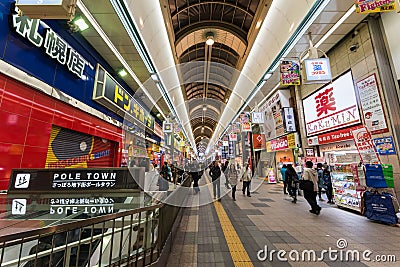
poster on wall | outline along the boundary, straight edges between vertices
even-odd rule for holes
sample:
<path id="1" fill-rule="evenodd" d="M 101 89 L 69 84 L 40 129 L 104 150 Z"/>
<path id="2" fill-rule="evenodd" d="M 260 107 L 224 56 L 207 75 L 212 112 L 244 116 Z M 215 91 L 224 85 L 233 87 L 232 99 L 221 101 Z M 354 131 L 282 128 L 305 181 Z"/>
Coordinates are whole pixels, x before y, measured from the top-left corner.
<path id="1" fill-rule="evenodd" d="M 89 135 L 56 126 L 53 126 L 50 137 L 45 168 L 83 168 L 106 167 L 110 167 L 114 166 L 114 160 L 116 145 L 116 143 L 102 138 Z"/>
<path id="2" fill-rule="evenodd" d="M 307 137 L 343 128 L 360 123 L 361 121 L 351 72 L 349 71 L 332 82 L 318 90 L 303 100 L 304 116 L 305 120 Z"/>
<path id="3" fill-rule="evenodd" d="M 280 62 L 280 84 L 283 85 L 300 85 L 300 65 L 298 60 L 284 60 Z"/>
<path id="4" fill-rule="evenodd" d="M 388 128 L 386 122 L 384 111 L 382 104 L 378 86 L 375 73 L 356 83 L 356 86 L 360 101 L 365 124 L 368 128 L 371 134 L 376 134 L 386 132 L 388 132 Z"/>
<path id="5" fill-rule="evenodd" d="M 244 132 L 249 132 L 251 131 L 250 114 L 249 112 L 243 112 L 245 113 L 241 113 L 239 119 L 241 126 L 241 130 Z"/>
<path id="6" fill-rule="evenodd" d="M 295 132 L 296 130 L 295 121 L 294 112 L 293 108 L 289 107 L 284 107 L 282 111 L 284 115 L 283 117 L 284 117 L 285 132 Z"/>
<path id="7" fill-rule="evenodd" d="M 366 127 L 362 127 L 353 131 L 353 138 L 358 151 L 362 162 L 365 164 L 369 163 L 370 164 L 380 164 L 380 159 L 378 155 L 372 140 L 371 135 Z"/>
<path id="8" fill-rule="evenodd" d="M 355 0 L 356 9 L 356 13 L 363 14 L 373 13 L 382 12 L 387 12 L 396 10 L 396 1 L 394 0 L 384 0 L 386 1 L 378 0 Z"/>
<path id="9" fill-rule="evenodd" d="M 386 137 L 373 139 L 374 144 L 379 155 L 394 155 L 396 154 L 396 150 L 394 144 L 392 136 L 388 136 Z"/>

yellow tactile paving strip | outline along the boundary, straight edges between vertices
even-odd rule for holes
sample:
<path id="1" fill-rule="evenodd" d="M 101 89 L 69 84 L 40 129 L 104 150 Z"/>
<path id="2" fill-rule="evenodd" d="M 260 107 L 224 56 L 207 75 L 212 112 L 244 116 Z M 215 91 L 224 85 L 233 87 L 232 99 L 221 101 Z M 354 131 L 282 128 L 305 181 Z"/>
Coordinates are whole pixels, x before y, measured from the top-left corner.
<path id="1" fill-rule="evenodd" d="M 214 201 L 214 206 L 222 228 L 232 259 L 233 263 L 234 263 L 235 267 L 252 267 L 253 265 L 246 250 L 245 249 L 237 233 L 232 224 L 221 203 L 222 202 Z M 209 192 L 212 193 L 212 185 L 206 175 L 206 179 L 208 184 Z"/>
<path id="2" fill-rule="evenodd" d="M 239 237 L 231 222 L 224 209 L 220 202 L 214 202 L 214 206 L 217 214 L 220 221 L 223 232 L 232 257 L 232 260 L 235 266 L 244 266 L 248 267 L 253 265 Z"/>

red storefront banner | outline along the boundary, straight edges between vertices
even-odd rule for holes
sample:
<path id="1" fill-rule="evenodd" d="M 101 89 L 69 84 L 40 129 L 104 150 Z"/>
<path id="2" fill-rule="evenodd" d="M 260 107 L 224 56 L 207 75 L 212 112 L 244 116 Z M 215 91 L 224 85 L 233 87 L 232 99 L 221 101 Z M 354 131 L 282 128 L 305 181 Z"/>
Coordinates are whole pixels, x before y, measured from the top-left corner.
<path id="1" fill-rule="evenodd" d="M 263 134 L 253 134 L 253 148 L 256 149 L 262 149 L 266 148 L 265 135 Z"/>
<path id="2" fill-rule="evenodd" d="M 350 140 L 353 140 L 353 136 L 352 131 L 353 131 L 362 127 L 363 126 L 354 126 L 356 127 L 351 127 L 332 132 L 324 134 L 319 135 L 315 137 L 308 138 L 308 144 L 311 145 L 320 145 L 338 142 Z"/>
<path id="3" fill-rule="evenodd" d="M 277 139 L 271 140 L 271 148 L 273 151 L 284 150 L 289 148 L 288 141 L 286 136 L 282 137 Z"/>

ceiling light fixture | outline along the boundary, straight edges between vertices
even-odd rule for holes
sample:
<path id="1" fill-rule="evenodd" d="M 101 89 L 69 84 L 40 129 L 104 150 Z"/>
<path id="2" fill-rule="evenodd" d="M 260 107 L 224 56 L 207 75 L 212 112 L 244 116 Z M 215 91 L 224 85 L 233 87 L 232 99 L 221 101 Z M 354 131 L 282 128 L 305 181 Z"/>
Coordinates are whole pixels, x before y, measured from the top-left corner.
<path id="1" fill-rule="evenodd" d="M 126 70 L 125 69 L 121 69 L 118 71 L 118 75 L 121 77 L 124 77 L 128 74 Z"/>
<path id="2" fill-rule="evenodd" d="M 210 46 L 212 46 L 214 43 L 214 34 L 212 32 L 208 32 L 206 35 L 206 44 Z"/>
<path id="3" fill-rule="evenodd" d="M 74 25 L 78 27 L 80 31 L 83 31 L 89 28 L 89 26 L 83 18 L 79 16 L 80 17 L 77 17 L 72 21 Z"/>

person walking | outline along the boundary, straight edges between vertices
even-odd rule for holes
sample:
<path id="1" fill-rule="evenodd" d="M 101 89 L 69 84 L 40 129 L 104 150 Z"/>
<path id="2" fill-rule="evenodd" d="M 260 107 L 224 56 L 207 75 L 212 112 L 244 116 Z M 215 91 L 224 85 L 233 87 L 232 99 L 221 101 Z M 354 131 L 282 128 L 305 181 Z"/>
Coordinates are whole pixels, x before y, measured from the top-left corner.
<path id="1" fill-rule="evenodd" d="M 221 170 L 219 166 L 217 161 L 214 161 L 211 167 L 210 166 L 209 175 L 211 176 L 213 185 L 213 191 L 214 199 L 218 199 L 218 201 L 221 201 L 220 196 L 220 184 Z"/>
<path id="2" fill-rule="evenodd" d="M 280 170 L 282 179 L 284 186 L 284 190 L 283 188 L 284 194 L 288 194 L 287 191 L 286 175 L 287 166 L 285 163 Z"/>
<path id="3" fill-rule="evenodd" d="M 323 175 L 323 171 L 322 167 L 323 167 L 322 163 L 317 163 L 317 167 L 318 181 L 318 191 L 319 201 L 324 201 L 324 199 L 322 197 L 322 189 L 326 188 L 325 187 L 324 184 Z"/>
<path id="4" fill-rule="evenodd" d="M 221 169 L 225 176 L 225 187 L 228 189 L 230 189 L 229 184 L 228 177 L 226 173 L 227 168 L 229 164 L 229 162 L 227 159 L 223 165 L 222 163 Z"/>
<path id="5" fill-rule="evenodd" d="M 327 203 L 332 204 L 334 204 L 333 199 L 333 188 L 332 183 L 330 170 L 328 165 L 325 165 L 323 171 L 323 180 L 325 188 L 328 201 Z"/>
<path id="6" fill-rule="evenodd" d="M 236 201 L 236 197 L 235 197 L 237 182 L 238 184 L 239 173 L 236 167 L 235 163 L 229 163 L 229 164 L 226 170 L 226 174 L 225 174 L 232 188 L 232 198 L 235 202 Z"/>
<path id="7" fill-rule="evenodd" d="M 303 180 L 307 181 L 307 180 L 312 182 L 313 184 L 312 190 L 304 190 L 304 197 L 307 201 L 309 204 L 311 208 L 310 212 L 315 214 L 318 215 L 320 214 L 321 208 L 317 203 L 316 196 L 317 198 L 318 186 L 318 175 L 316 170 L 312 168 L 313 166 L 313 162 L 307 160 L 306 164 L 306 168 L 304 168 L 303 176 Z"/>
<path id="8" fill-rule="evenodd" d="M 250 197 L 251 197 L 250 192 L 250 186 L 252 175 L 251 170 L 248 163 L 245 163 L 244 168 L 243 166 L 242 171 L 240 177 L 240 178 L 243 183 L 242 191 L 244 196 L 246 193 L 246 188 L 247 190 L 247 196 Z"/>
<path id="9" fill-rule="evenodd" d="M 288 188 L 287 187 L 289 195 L 293 198 L 292 203 L 296 203 L 297 201 L 297 185 L 299 181 L 298 178 L 298 176 L 295 169 L 293 168 L 292 164 L 288 164 L 287 167 L 287 169 L 285 173 L 286 181 Z"/>
<path id="10" fill-rule="evenodd" d="M 191 176 L 193 181 L 193 189 L 195 194 L 196 194 L 201 191 L 200 190 L 199 187 L 198 182 L 201 177 L 201 172 L 199 168 L 199 166 L 197 162 L 194 162 L 192 166 L 191 172 Z"/>

